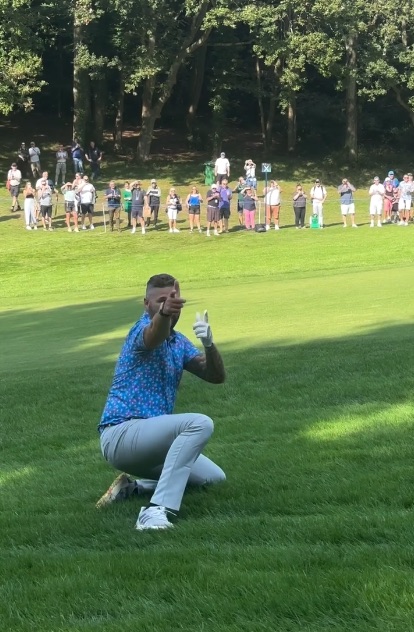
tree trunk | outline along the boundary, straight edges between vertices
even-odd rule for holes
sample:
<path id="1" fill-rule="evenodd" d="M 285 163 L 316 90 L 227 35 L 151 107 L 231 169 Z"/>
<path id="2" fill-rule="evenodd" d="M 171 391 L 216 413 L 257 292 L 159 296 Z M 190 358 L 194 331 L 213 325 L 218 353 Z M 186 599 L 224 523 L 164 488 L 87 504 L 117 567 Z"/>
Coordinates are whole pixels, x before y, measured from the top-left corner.
<path id="1" fill-rule="evenodd" d="M 94 140 L 99 147 L 102 143 L 104 134 L 104 129 L 106 110 L 107 84 L 105 76 L 93 81 L 94 95 L 94 115 L 93 120 L 94 138 L 88 140 Z"/>
<path id="2" fill-rule="evenodd" d="M 347 71 L 346 76 L 346 131 L 345 148 L 349 158 L 352 162 L 357 160 L 358 146 L 357 128 L 358 126 L 357 100 L 357 84 L 356 80 L 357 62 L 357 35 L 354 33 L 350 33 L 347 38 L 345 43 L 346 51 L 346 67 Z"/>
<path id="3" fill-rule="evenodd" d="M 170 66 L 163 75 L 163 80 L 157 84 L 157 75 L 152 76 L 144 82 L 144 90 L 142 106 L 142 125 L 137 150 L 137 158 L 145 161 L 149 159 L 154 127 L 157 120 L 170 97 L 177 80 L 177 74 L 185 59 L 192 55 L 195 51 L 205 44 L 211 32 L 211 27 L 202 32 L 197 39 L 197 35 L 205 17 L 209 5 L 207 0 L 202 0 L 199 11 L 192 19 L 192 23 L 181 44 L 181 49 L 172 61 Z M 147 43 L 149 52 L 155 50 L 155 37 L 151 35 Z M 156 100 L 154 104 L 154 94 L 156 94 Z"/>
<path id="4" fill-rule="evenodd" d="M 403 98 L 400 89 L 395 84 L 392 89 L 396 97 L 396 99 L 399 104 L 406 112 L 409 116 L 412 125 L 414 126 L 414 112 L 407 101 Z"/>
<path id="5" fill-rule="evenodd" d="M 297 134 L 296 111 L 296 97 L 294 92 L 290 92 L 289 97 L 287 113 L 288 123 L 288 128 L 287 147 L 289 152 L 294 152 L 296 148 Z"/>
<path id="6" fill-rule="evenodd" d="M 264 147 L 265 151 L 267 149 L 267 145 L 266 122 L 263 101 L 262 89 L 261 74 L 260 61 L 258 57 L 256 59 L 256 70 L 257 92 L 258 104 L 259 108 L 261 128 L 261 134 Z"/>
<path id="7" fill-rule="evenodd" d="M 122 149 L 123 115 L 124 117 L 124 104 L 125 88 L 124 75 L 121 69 L 119 79 L 119 85 L 117 103 L 117 110 L 115 119 L 114 140 L 114 150 L 119 153 Z"/>
<path id="8" fill-rule="evenodd" d="M 156 120 L 158 117 L 158 108 L 153 107 L 153 99 L 155 79 L 151 77 L 145 81 L 142 99 L 141 122 L 141 128 L 138 143 L 138 158 L 143 161 L 149 160 L 154 127 Z"/>
<path id="9" fill-rule="evenodd" d="M 270 98 L 269 105 L 269 109 L 268 116 L 266 124 L 266 138 L 268 147 L 272 145 L 273 139 L 273 130 L 276 108 L 276 97 L 273 93 Z"/>
<path id="10" fill-rule="evenodd" d="M 186 122 L 187 129 L 190 135 L 192 135 L 194 121 L 197 111 L 203 85 L 205 72 L 205 68 L 207 48 L 207 42 L 198 49 L 194 57 L 194 62 L 192 80 L 190 90 L 190 101 L 187 113 Z"/>
<path id="11" fill-rule="evenodd" d="M 91 115 L 90 98 L 91 94 L 90 85 L 90 77 L 86 70 L 81 68 L 79 62 L 79 48 L 82 44 L 83 40 L 83 26 L 77 24 L 75 19 L 73 31 L 74 48 L 73 69 L 73 137 L 78 139 L 81 144 L 86 143 L 86 137 L 87 129 L 90 123 Z"/>

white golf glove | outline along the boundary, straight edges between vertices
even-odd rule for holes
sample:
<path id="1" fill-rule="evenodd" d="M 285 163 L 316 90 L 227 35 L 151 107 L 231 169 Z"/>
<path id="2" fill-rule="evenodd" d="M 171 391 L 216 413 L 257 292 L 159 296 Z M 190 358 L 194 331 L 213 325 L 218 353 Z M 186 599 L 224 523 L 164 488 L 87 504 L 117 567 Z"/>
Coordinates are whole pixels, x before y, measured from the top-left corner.
<path id="1" fill-rule="evenodd" d="M 208 322 L 208 313 L 206 309 L 202 317 L 197 311 L 196 316 L 196 321 L 193 326 L 193 329 L 197 338 L 199 339 L 205 348 L 212 346 L 213 342 L 213 338 L 211 328 Z"/>

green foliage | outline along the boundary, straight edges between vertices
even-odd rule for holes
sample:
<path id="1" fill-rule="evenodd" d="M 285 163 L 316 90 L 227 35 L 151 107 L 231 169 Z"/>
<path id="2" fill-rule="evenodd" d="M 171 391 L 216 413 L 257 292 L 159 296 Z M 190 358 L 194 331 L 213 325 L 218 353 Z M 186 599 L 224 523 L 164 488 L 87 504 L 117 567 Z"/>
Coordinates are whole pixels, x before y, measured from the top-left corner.
<path id="1" fill-rule="evenodd" d="M 36 29 L 38 22 L 37 16 L 30 11 L 31 0 L 0 0 L 0 113 L 9 114 L 14 108 L 21 108 L 29 112 L 33 106 L 33 94 L 40 91 L 45 82 L 39 78 L 42 69 L 41 54 L 41 42 L 36 35 Z"/>

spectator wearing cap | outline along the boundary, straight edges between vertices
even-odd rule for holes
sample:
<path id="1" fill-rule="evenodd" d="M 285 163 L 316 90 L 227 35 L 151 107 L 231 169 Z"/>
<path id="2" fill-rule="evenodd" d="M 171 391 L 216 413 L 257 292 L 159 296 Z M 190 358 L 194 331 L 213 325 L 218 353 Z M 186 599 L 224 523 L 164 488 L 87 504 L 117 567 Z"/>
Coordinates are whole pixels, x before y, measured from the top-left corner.
<path id="1" fill-rule="evenodd" d="M 224 177 L 221 184 L 218 188 L 219 194 L 220 196 L 219 201 L 220 219 L 219 223 L 220 229 L 220 233 L 224 232 L 227 233 L 229 232 L 230 206 L 230 202 L 232 198 L 232 192 L 228 185 L 228 180 Z"/>
<path id="2" fill-rule="evenodd" d="M 382 227 L 381 221 L 383 209 L 383 203 L 385 192 L 384 185 L 380 183 L 380 179 L 377 175 L 373 180 L 373 182 L 369 189 L 370 203 L 370 208 L 369 210 L 371 219 L 370 226 L 371 228 L 375 226 L 375 218 L 377 218 L 377 226 Z"/>
<path id="3" fill-rule="evenodd" d="M 149 207 L 151 212 L 151 216 L 146 219 L 146 226 L 150 226 L 151 217 L 153 217 L 153 224 L 155 228 L 157 224 L 160 206 L 161 196 L 161 191 L 157 184 L 156 179 L 152 179 L 151 184 L 146 193 L 147 198 Z"/>
<path id="4" fill-rule="evenodd" d="M 318 216 L 318 222 L 321 229 L 324 227 L 323 214 L 323 205 L 325 201 L 327 196 L 327 192 L 325 188 L 321 183 L 320 179 L 316 179 L 313 186 L 310 191 L 310 196 L 312 203 L 312 214 Z"/>
<path id="5" fill-rule="evenodd" d="M 16 210 L 21 210 L 21 208 L 18 199 L 19 194 L 22 175 L 21 171 L 17 167 L 16 162 L 12 163 L 7 175 L 7 188 L 9 189 L 12 199 L 11 212 L 14 212 Z M 17 209 L 15 208 L 17 204 Z"/>
<path id="6" fill-rule="evenodd" d="M 71 182 L 68 182 L 61 187 L 61 191 L 64 197 L 65 208 L 66 222 L 68 232 L 72 232 L 71 223 L 71 217 L 72 215 L 74 226 L 74 232 L 79 232 L 78 223 L 78 215 L 75 204 L 75 191 Z"/>
<path id="7" fill-rule="evenodd" d="M 389 178 L 391 182 L 393 187 L 398 187 L 399 183 L 398 177 L 397 179 L 395 176 L 395 172 L 392 170 L 391 169 L 388 173 L 387 177 Z M 384 179 L 383 185 L 385 188 L 385 181 Z"/>
<path id="8" fill-rule="evenodd" d="M 256 164 L 251 160 L 253 159 L 247 159 L 244 166 L 246 183 L 255 189 L 257 189 L 257 181 L 255 173 L 256 169 Z"/>
<path id="9" fill-rule="evenodd" d="M 206 236 L 210 238 L 210 233 L 211 225 L 213 225 L 214 233 L 215 237 L 219 234 L 218 231 L 218 226 L 220 219 L 220 212 L 219 208 L 220 196 L 217 184 L 211 185 L 211 189 L 207 191 L 206 197 L 207 203 L 207 227 Z"/>
<path id="10" fill-rule="evenodd" d="M 220 184 L 225 177 L 229 181 L 230 173 L 230 165 L 229 161 L 226 157 L 225 152 L 221 152 L 220 157 L 216 159 L 215 164 L 215 171 L 214 171 L 217 182 Z"/>

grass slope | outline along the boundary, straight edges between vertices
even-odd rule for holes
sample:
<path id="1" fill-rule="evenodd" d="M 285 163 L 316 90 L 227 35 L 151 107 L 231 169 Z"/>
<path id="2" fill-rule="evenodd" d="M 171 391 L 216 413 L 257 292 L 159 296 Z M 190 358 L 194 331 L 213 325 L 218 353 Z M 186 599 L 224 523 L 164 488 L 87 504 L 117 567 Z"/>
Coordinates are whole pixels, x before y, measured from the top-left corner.
<path id="1" fill-rule="evenodd" d="M 0 228 L 2 243 L 2 279 L 0 380 L 2 388 L 0 493 L 1 630 L 24 632 L 166 632 L 171 630 L 237 632 L 410 631 L 414 603 L 412 378 L 413 299 L 410 281 L 413 258 L 413 228 L 341 229 L 337 204 L 331 189 L 326 231 L 283 230 L 262 235 L 239 232 L 209 240 L 202 234 L 151 232 L 145 236 L 103 233 L 100 225 L 94 233 L 67 234 L 62 227 L 52 234 L 24 232 L 20 219 L 3 212 Z M 188 301 L 179 326 L 189 337 L 195 312 L 208 307 L 216 341 L 223 353 L 229 377 L 224 386 L 212 386 L 185 375 L 176 410 L 203 410 L 216 421 L 216 432 L 206 451 L 227 472 L 228 482 L 214 489 L 187 493 L 177 527 L 169 533 L 139 533 L 132 530 L 140 504 L 135 500 L 98 512 L 93 505 L 115 474 L 100 456 L 96 429 L 122 339 L 142 309 L 142 290 L 148 275 L 164 270 L 178 276 Z M 290 204 L 286 204 L 281 223 L 291 223 Z"/>

